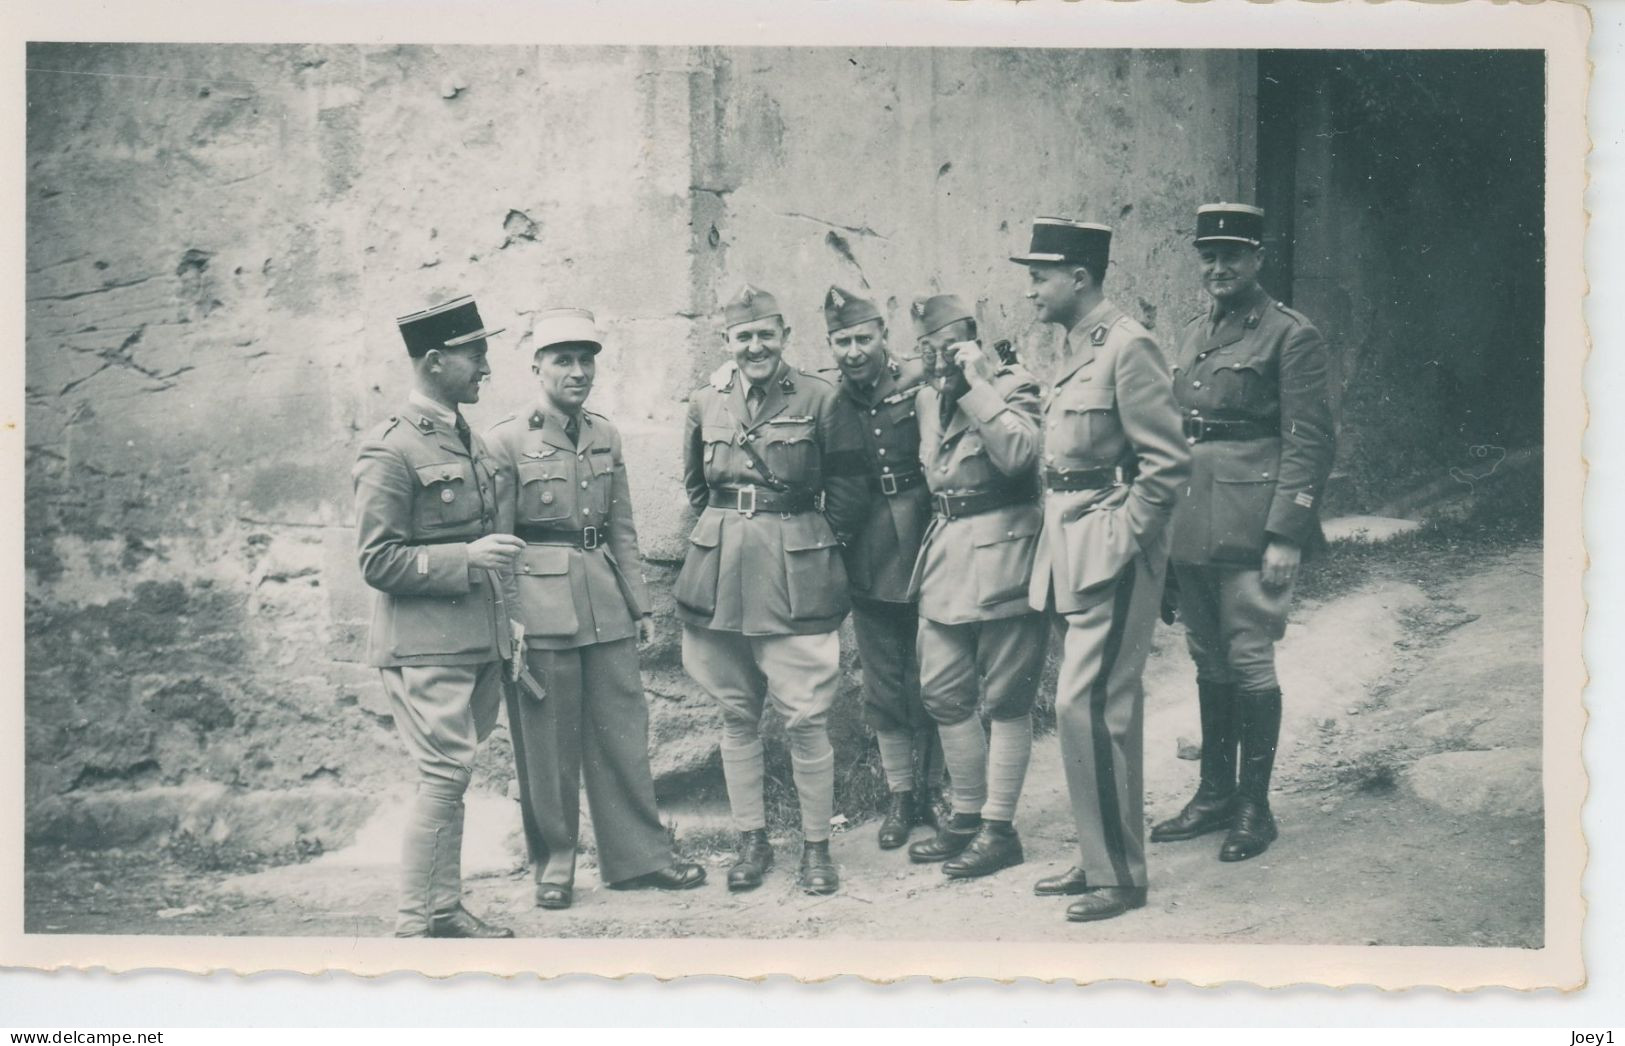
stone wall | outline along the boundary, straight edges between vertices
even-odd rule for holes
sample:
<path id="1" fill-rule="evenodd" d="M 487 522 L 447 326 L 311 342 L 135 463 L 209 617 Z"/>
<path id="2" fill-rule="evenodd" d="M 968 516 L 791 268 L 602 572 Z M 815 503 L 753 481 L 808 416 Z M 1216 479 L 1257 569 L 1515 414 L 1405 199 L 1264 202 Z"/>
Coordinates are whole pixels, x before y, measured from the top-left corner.
<path id="1" fill-rule="evenodd" d="M 1008 262 L 1035 214 L 1066 213 L 1118 226 L 1111 293 L 1160 333 L 1197 305 L 1187 239 L 1193 203 L 1252 191 L 1254 59 L 1235 53 L 648 48 L 34 45 L 29 51 L 27 165 L 27 787 L 31 831 L 94 842 L 106 821 L 74 820 L 84 797 L 174 789 L 305 790 L 349 798 L 400 784 L 405 772 L 375 673 L 359 662 L 370 599 L 355 570 L 348 471 L 359 434 L 403 400 L 410 379 L 392 317 L 455 293 L 477 293 L 486 319 L 509 329 L 493 343 L 493 380 L 470 419 L 488 425 L 531 399 L 528 323 L 537 309 L 564 303 L 594 307 L 608 335 L 593 403 L 625 431 L 638 515 L 667 636 L 646 660 L 658 773 L 673 788 L 712 760 L 712 711 L 680 672 L 668 592 L 690 520 L 681 492 L 677 440 L 686 394 L 720 361 L 715 306 L 746 278 L 779 293 L 795 329 L 789 356 L 802 367 L 827 367 L 817 306 L 828 282 L 869 290 L 887 306 L 900 347 L 911 342 L 905 309 L 913 294 L 942 288 L 978 298 L 988 335 L 1014 338 L 1040 372 L 1053 360 L 1055 341 L 1021 298 L 1024 271 Z M 499 740 L 480 781 L 501 788 L 506 754 Z M 848 715 L 837 743 L 850 749 L 862 736 Z"/>

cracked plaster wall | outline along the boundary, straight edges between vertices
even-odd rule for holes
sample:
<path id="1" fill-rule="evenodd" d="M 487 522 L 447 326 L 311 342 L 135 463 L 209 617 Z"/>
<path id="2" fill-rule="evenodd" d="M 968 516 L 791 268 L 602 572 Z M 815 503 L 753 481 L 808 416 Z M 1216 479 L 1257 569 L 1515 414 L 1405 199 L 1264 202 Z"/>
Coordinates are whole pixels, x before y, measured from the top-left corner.
<path id="1" fill-rule="evenodd" d="M 1024 270 L 1007 262 L 1034 214 L 1063 213 L 1117 225 L 1111 293 L 1163 335 L 1195 302 L 1186 242 L 1193 203 L 1251 190 L 1252 59 L 1226 53 L 479 47 L 36 45 L 29 47 L 27 165 L 27 778 L 30 827 L 48 835 L 76 794 L 181 786 L 374 792 L 406 777 L 376 674 L 360 663 L 370 597 L 355 572 L 348 471 L 359 434 L 403 400 L 410 379 L 392 317 L 454 293 L 475 292 L 488 321 L 509 329 L 493 343 L 493 381 L 470 419 L 488 425 L 529 400 L 529 316 L 549 304 L 589 305 L 609 335 L 593 403 L 625 432 L 636 504 L 667 637 L 646 660 L 657 771 L 670 792 L 713 760 L 713 713 L 681 673 L 668 592 L 690 520 L 681 492 L 677 442 L 686 394 L 720 361 L 714 310 L 743 279 L 777 291 L 796 330 L 789 356 L 801 366 L 826 367 L 818 302 L 830 281 L 873 293 L 904 335 L 911 296 L 940 288 L 979 298 L 989 336 L 1014 337 L 1042 373 L 1056 346 L 1021 298 Z M 483 786 L 505 784 L 502 738 L 484 755 Z M 838 746 L 861 743 L 849 677 Z"/>

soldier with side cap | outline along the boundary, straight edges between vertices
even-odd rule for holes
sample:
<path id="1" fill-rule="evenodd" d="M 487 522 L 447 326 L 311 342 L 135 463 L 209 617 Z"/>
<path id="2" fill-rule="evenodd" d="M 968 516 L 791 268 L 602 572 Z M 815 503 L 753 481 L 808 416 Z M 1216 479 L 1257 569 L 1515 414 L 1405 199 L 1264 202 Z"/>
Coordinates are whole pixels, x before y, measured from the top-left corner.
<path id="1" fill-rule="evenodd" d="M 933 838 L 909 846 L 913 862 L 942 862 L 944 874 L 955 879 L 985 876 L 1024 861 L 1023 849 L 1013 823 L 1033 744 L 1031 716 L 1048 637 L 1044 617 L 1027 606 L 1027 590 L 1042 517 L 1036 471 L 1041 443 L 1038 381 L 1018 364 L 1002 364 L 978 344 L 975 317 L 956 295 L 939 295 L 915 302 L 913 310 L 922 357 L 933 384 L 918 395 L 921 460 L 929 486 L 934 517 L 922 543 L 912 583 L 920 598 L 919 650 L 922 697 L 938 728 L 950 781 L 951 813 Z"/>
<path id="2" fill-rule="evenodd" d="M 1111 229 L 1061 218 L 1039 218 L 1034 222 L 1030 250 L 1011 259 L 1028 267 L 1038 318 L 1066 330 L 1059 373 L 1044 406 L 1044 525 L 1032 577 L 1030 606 L 1056 614 L 1064 636 L 1056 705 L 1057 726 L 1079 842 L 1080 862 L 1065 873 L 1038 881 L 1034 891 L 1041 895 L 1081 895 L 1066 911 L 1070 922 L 1111 918 L 1147 903 L 1143 805 L 1143 671 L 1161 601 L 1168 556 L 1168 522 L 1189 469 L 1189 451 L 1180 431 L 1166 361 L 1147 331 L 1104 296 L 1102 285 L 1109 258 Z"/>
<path id="3" fill-rule="evenodd" d="M 1316 510 L 1334 460 L 1334 436 L 1328 389 L 1328 353 L 1321 335 L 1304 315 L 1276 301 L 1260 285 L 1264 211 L 1248 205 L 1221 203 L 1198 207 L 1195 243 L 1210 307 L 1186 322 L 1173 365 L 1175 394 L 1193 456 L 1192 475 L 1180 498 L 1173 522 L 1172 555 L 1179 607 L 1196 673 L 1203 740 L 1199 789 L 1180 814 L 1153 827 L 1153 841 L 1176 841 L 1225 830 L 1218 859 L 1240 862 L 1265 851 L 1278 834 L 1267 797 L 1280 730 L 1282 695 L 1274 664 L 1274 644 L 1284 632 L 1301 557 L 1323 539 Z"/>
<path id="4" fill-rule="evenodd" d="M 560 910 L 572 904 L 583 781 L 592 815 L 600 879 L 612 889 L 690 889 L 706 881 L 704 868 L 675 860 L 656 805 L 648 752 L 648 716 L 637 647 L 654 642 L 655 631 L 637 538 L 620 434 L 609 420 L 583 406 L 593 389 L 602 342 L 593 313 L 573 307 L 543 310 L 533 325 L 533 364 L 541 388 L 532 411 L 503 419 L 489 430 L 488 440 L 502 483 L 501 524 L 525 542 L 509 591 L 526 624 L 526 660 L 545 697 L 514 687 L 507 705 L 538 907 Z"/>
<path id="5" fill-rule="evenodd" d="M 935 823 L 932 775 L 937 751 L 935 726 L 921 703 L 916 648 L 918 607 L 909 591 L 911 571 L 930 515 L 929 494 L 920 465 L 916 399 L 927 378 L 918 359 L 898 360 L 890 355 L 886 322 L 874 303 L 850 291 L 831 286 L 823 303 L 829 346 L 838 366 L 837 386 L 853 406 L 860 423 L 871 497 L 869 512 L 846 557 L 853 609 L 854 629 L 862 667 L 865 722 L 875 731 L 890 800 L 877 835 L 881 849 L 895 849 L 907 842 L 911 827 Z"/>
<path id="6" fill-rule="evenodd" d="M 463 297 L 396 320 L 414 368 L 415 387 L 403 408 L 367 433 L 353 469 L 360 565 L 365 582 L 377 591 L 368 660 L 378 667 L 392 706 L 396 730 L 417 765 L 416 793 L 403 839 L 401 897 L 394 933 L 400 937 L 512 938 L 512 930 L 483 922 L 462 905 L 461 853 L 466 793 L 477 748 L 494 727 L 503 696 L 502 662 L 523 647 L 523 625 L 505 597 L 502 574 L 510 569 L 524 542 L 498 530 L 500 496 L 493 459 L 460 413 L 460 405 L 478 401 L 481 382 L 488 376 L 487 339 L 501 331 L 485 328 L 473 297 Z"/>
<path id="7" fill-rule="evenodd" d="M 724 307 L 724 343 L 733 358 L 691 395 L 683 439 L 685 487 L 699 514 L 674 592 L 683 626 L 684 669 L 720 704 L 723 721 L 721 755 L 732 814 L 742 838 L 727 880 L 731 890 L 759 887 L 774 857 L 765 829 L 764 754 L 759 726 L 765 698 L 784 716 L 805 839 L 797 883 L 808 893 L 827 894 L 839 889 L 839 876 L 828 849 L 833 808 L 834 755 L 826 728 L 839 677 L 838 627 L 850 607 L 841 545 L 858 534 L 867 515 L 866 467 L 854 409 L 829 381 L 789 366 L 782 358 L 790 333 L 774 295 L 747 285 Z"/>

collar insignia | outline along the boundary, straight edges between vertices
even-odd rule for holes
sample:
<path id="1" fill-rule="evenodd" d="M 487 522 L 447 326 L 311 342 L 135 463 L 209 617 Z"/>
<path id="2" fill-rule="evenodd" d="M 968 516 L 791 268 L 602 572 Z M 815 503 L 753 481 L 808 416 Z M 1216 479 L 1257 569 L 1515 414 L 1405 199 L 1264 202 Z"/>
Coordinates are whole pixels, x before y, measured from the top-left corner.
<path id="1" fill-rule="evenodd" d="M 1092 345 L 1097 347 L 1103 345 L 1106 340 L 1108 329 L 1105 324 L 1101 324 L 1094 329 L 1091 333 L 1090 340 Z"/>
<path id="2" fill-rule="evenodd" d="M 420 430 L 427 434 L 432 434 L 435 429 L 435 422 L 431 417 L 424 415 L 419 418 L 417 424 Z"/>

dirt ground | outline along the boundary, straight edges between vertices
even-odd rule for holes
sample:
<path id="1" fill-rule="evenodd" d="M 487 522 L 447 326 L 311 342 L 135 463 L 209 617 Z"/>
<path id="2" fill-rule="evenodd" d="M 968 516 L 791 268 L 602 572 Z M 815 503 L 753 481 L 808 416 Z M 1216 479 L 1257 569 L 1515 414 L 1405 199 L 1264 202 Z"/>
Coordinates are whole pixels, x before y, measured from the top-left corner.
<path id="1" fill-rule="evenodd" d="M 833 841 L 843 887 L 834 897 L 807 897 L 793 887 L 796 841 L 778 839 L 778 864 L 761 890 L 734 896 L 723 887 L 727 854 L 703 853 L 713 879 L 698 890 L 676 895 L 608 891 L 597 884 L 590 853 L 584 857 L 573 909 L 561 913 L 534 909 L 528 876 L 503 852 L 469 856 L 468 907 L 527 936 L 841 938 L 1431 945 L 1538 947 L 1543 939 L 1543 847 L 1539 761 L 1541 684 L 1540 548 L 1528 544 L 1486 552 L 1379 560 L 1370 574 L 1336 598 L 1301 601 L 1279 653 L 1286 707 L 1274 805 L 1283 834 L 1265 856 L 1236 865 L 1217 862 L 1218 836 L 1150 847 L 1151 900 L 1147 908 L 1108 922 L 1077 926 L 1064 922 L 1065 900 L 1033 897 L 1031 882 L 1071 864 L 1075 839 L 1056 738 L 1039 737 L 1018 818 L 1028 862 L 986 879 L 960 883 L 874 845 L 874 823 L 854 825 Z M 26 929 L 31 932 L 247 935 L 379 936 L 391 932 L 393 846 L 382 828 L 347 850 L 312 861 L 250 872 L 134 853 L 29 852 Z M 1146 773 L 1148 819 L 1169 815 L 1194 787 L 1196 763 L 1177 757 L 1180 741 L 1199 738 L 1189 666 L 1178 629 L 1160 628 L 1147 672 Z M 679 844 L 715 838 L 725 818 L 719 809 L 676 812 Z"/>

